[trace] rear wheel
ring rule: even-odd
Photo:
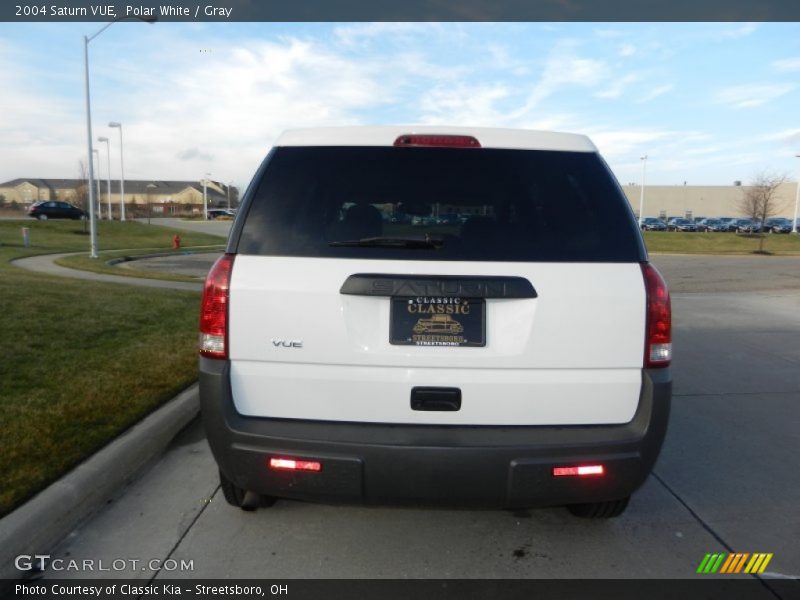
[[[43,214],[42,214],[38,216],[38,220],[39,220],[43,221],[48,219],[47,215]]]
[[[219,474],[221,488],[226,501],[232,506],[240,508],[246,511],[253,511],[260,507],[267,507],[271,506],[275,503],[276,499],[272,497],[263,496],[251,491],[244,490],[236,485],[231,481],[220,471]]]
[[[631,497],[626,497],[618,500],[599,502],[576,504],[567,505],[567,509],[575,516],[583,518],[612,518],[620,516],[626,509]]]

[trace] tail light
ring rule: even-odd
[[[471,136],[458,135],[426,134],[406,134],[398,137],[394,142],[394,146],[399,147],[439,147],[462,148],[481,148],[479,141],[475,138]]]
[[[603,464],[598,464],[594,465],[586,465],[563,467],[553,467],[553,476],[557,477],[570,476],[601,476],[605,474],[605,470]]]
[[[200,354],[209,358],[228,359],[228,319],[229,287],[234,258],[233,254],[225,254],[216,261],[207,276],[202,296],[200,320]]]
[[[269,461],[269,467],[274,470],[297,471],[302,471],[321,472],[321,463],[318,461],[308,461],[291,458],[271,457]]]
[[[655,267],[647,262],[641,265],[646,292],[646,334],[644,364],[645,368],[656,368],[669,366],[672,354],[671,333],[671,305],[669,293],[664,279]]]

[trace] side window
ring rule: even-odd
[[[58,203],[50,201],[52,202],[48,202],[43,205],[47,208],[56,208]]]

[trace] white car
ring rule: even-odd
[[[617,517],[652,469],[665,436],[671,398],[671,311],[667,285],[648,259],[638,225],[622,191],[591,141],[583,135],[504,129],[425,127],[367,127],[290,130],[281,135],[254,177],[230,235],[227,250],[210,271],[203,295],[200,328],[200,396],[207,437],[219,467],[223,492],[229,503],[249,510],[281,498],[331,502],[504,507],[567,505],[574,514],[589,517]],[[426,217],[443,214],[460,215],[446,224]]]

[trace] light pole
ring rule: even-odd
[[[204,216],[204,220],[208,220],[208,211],[207,194],[207,190],[208,178],[210,175],[210,173],[206,173],[203,182],[203,194]]]
[[[96,180],[97,204],[97,218],[102,221],[102,205],[100,200],[101,196],[100,187],[100,181],[99,176]],[[97,159],[97,170],[99,175],[100,169],[100,164],[99,149],[93,149],[93,154]]]
[[[643,212],[644,200],[644,196],[646,173],[646,165],[648,156],[646,155],[639,158],[642,162],[642,182],[640,192],[640,202],[639,213],[640,223],[644,216]]]
[[[794,218],[792,224],[792,228],[791,232],[796,234],[800,232],[798,232],[798,222],[797,224],[798,216],[798,210],[800,207],[800,173],[798,173],[798,179],[796,187],[796,197],[794,214]],[[796,154],[795,157],[800,159],[800,154]]]
[[[151,191],[157,187],[155,184],[151,183],[146,186],[147,194],[148,216],[148,225],[150,225],[151,219]]]
[[[89,68],[89,55],[88,53],[89,43],[109,27],[118,21],[129,18],[134,18],[145,22],[152,23],[156,21],[156,17],[136,17],[120,16],[105,25],[91,36],[83,35],[84,48],[85,90],[86,128],[87,126],[87,146],[88,150],[87,155],[89,166],[89,202],[90,224],[90,256],[97,259],[97,240],[94,201],[94,177],[92,137]]]
[[[113,220],[111,197],[111,176],[110,167],[111,163],[110,158],[110,140],[106,137],[102,136],[97,138],[99,142],[104,142],[107,147],[107,208],[108,220]]]
[[[120,163],[121,167],[120,186],[120,191],[121,195],[120,200],[120,221],[126,221],[125,212],[124,180],[124,170],[123,147],[122,124],[119,122],[115,122],[111,121],[108,125],[113,128],[118,128],[120,133]]]

